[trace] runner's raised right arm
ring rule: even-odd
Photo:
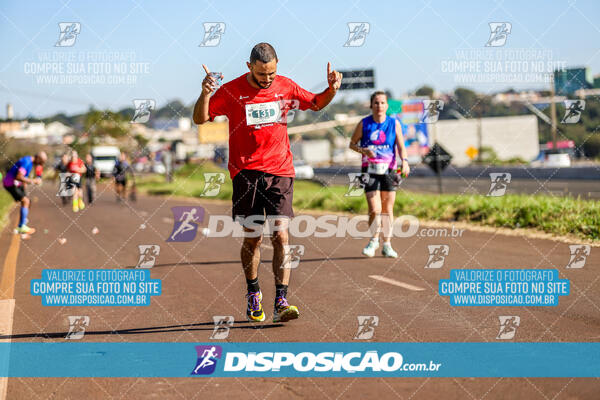
[[[210,72],[207,67],[203,63],[203,67],[206,73],[206,75],[202,83],[202,91],[195,105],[193,113],[193,122],[199,125],[204,123],[210,120],[209,109],[209,104],[211,95],[215,89],[216,79],[210,75]]]

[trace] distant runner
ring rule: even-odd
[[[92,155],[88,153],[86,156],[84,165],[86,169],[85,175],[86,179],[85,183],[86,193],[86,197],[87,203],[91,205],[94,201],[96,189],[96,183],[100,176],[100,172],[93,164],[93,159]]]
[[[272,267],[275,279],[274,322],[285,322],[299,317],[298,308],[287,303],[287,292],[290,276],[290,268],[285,265],[287,246],[289,242],[287,224],[294,215],[292,207],[294,178],[295,174],[287,129],[287,114],[290,105],[297,104],[299,109],[318,111],[329,104],[339,89],[342,77],[340,73],[331,69],[331,64],[327,63],[327,74],[328,88],[321,93],[315,94],[305,90],[289,78],[277,74],[277,55],[274,48],[268,43],[258,43],[252,50],[247,65],[250,71],[225,84],[210,97],[216,88],[218,80],[223,78],[222,74],[212,73],[203,65],[206,75],[203,81],[201,94],[194,108],[193,118],[196,125],[211,121],[217,116],[226,115],[229,120],[229,171],[233,182],[232,209],[233,218],[241,221],[246,233],[241,250],[241,259],[247,283],[247,317],[249,321],[265,321],[265,315],[261,304],[262,296],[258,280],[258,268],[260,261],[260,247],[265,216],[274,222],[276,228],[271,239],[274,250]],[[253,219],[255,223],[249,223],[248,219]]]
[[[362,155],[362,172],[368,174],[368,180],[364,188],[368,204],[369,224],[373,233],[373,237],[361,253],[368,257],[373,257],[379,246],[379,237],[383,218],[383,233],[384,239],[382,254],[386,257],[397,258],[398,256],[391,246],[391,239],[393,231],[393,208],[395,200],[398,178],[395,170],[399,168],[403,176],[409,176],[410,168],[406,159],[407,155],[405,147],[400,123],[395,119],[386,115],[388,107],[386,92],[378,91],[371,95],[371,103],[372,115],[364,118],[356,127],[350,142],[350,148]],[[396,158],[397,152],[400,156],[400,167],[398,167]]]
[[[43,166],[47,159],[46,153],[42,151],[33,156],[25,156],[19,159],[9,170],[3,180],[3,187],[10,193],[14,200],[21,203],[19,224],[17,228],[17,233],[28,234],[33,234],[35,229],[27,226],[30,203],[30,199],[26,195],[25,188],[27,184],[41,184],[41,174],[33,178],[29,178],[34,166]]]
[[[77,151],[73,150],[71,153],[71,159],[68,165],[68,172],[78,175],[73,177],[72,181],[75,186],[72,203],[73,203],[72,207],[74,212],[85,209],[85,205],[83,200],[83,196],[81,188],[81,175],[85,173],[86,169],[84,164],[82,160],[78,157]]]
[[[113,175],[116,195],[119,202],[126,200],[127,180],[127,174],[129,173],[133,175],[133,171],[129,163],[128,163],[126,154],[122,151],[119,159],[116,163],[113,170]]]
[[[60,180],[60,174],[63,173],[68,173],[69,155],[65,153],[65,154],[62,155],[60,160],[58,164],[57,164],[55,168],[57,176],[59,179],[59,189],[62,184]],[[68,203],[68,196],[60,196],[63,207],[64,206]]]

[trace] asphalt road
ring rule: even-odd
[[[583,269],[564,269],[569,260],[568,243],[466,230],[461,237],[415,237],[394,239],[393,243],[400,256],[396,261],[380,257],[365,260],[360,253],[366,239],[340,238],[293,238],[292,243],[306,246],[299,266],[293,272],[289,295],[290,303],[297,305],[301,313],[299,320],[284,324],[270,324],[274,291],[270,261],[273,252],[267,239],[263,244],[260,272],[267,321],[257,327],[245,322],[245,283],[239,261],[240,239],[198,236],[192,243],[165,242],[173,226],[172,206],[201,205],[208,215],[230,215],[228,203],[139,196],[136,203],[117,204],[109,186],[100,186],[100,198],[79,214],[61,205],[50,183],[32,193],[33,203],[29,224],[39,230],[30,239],[20,241],[14,286],[15,311],[11,334],[2,333],[1,339],[17,342],[65,342],[69,315],[89,315],[90,323],[81,342],[211,342],[214,315],[232,315],[236,319],[227,342],[353,342],[358,328],[357,315],[377,315],[379,319],[372,341],[383,342],[497,342],[500,315],[520,315],[521,321],[513,342],[596,342],[600,340],[600,288],[598,272],[600,253],[594,248]],[[442,397],[446,399],[593,399],[600,393],[600,379],[563,378],[268,378],[207,378],[203,379],[127,378],[9,378],[7,399],[118,398],[196,399],[245,397],[253,398],[386,399],[397,398],[428,399]],[[137,265],[140,244],[158,244],[162,248],[151,277],[162,280],[163,295],[153,298],[150,307],[43,307],[39,297],[30,296],[30,280],[40,278],[42,268],[131,268]],[[453,307],[437,293],[438,279],[448,278],[450,268],[519,268],[559,268],[562,277],[571,280],[571,294],[561,298],[558,307]],[[447,244],[451,248],[442,269],[425,269],[430,244]],[[0,235],[0,252],[3,263],[12,239],[18,212],[12,212],[10,224]],[[369,277],[377,275],[405,284],[401,287]],[[296,215],[306,213],[296,208]]]
[[[563,196],[580,197],[584,199],[596,200],[600,199],[600,169],[593,166],[568,169],[541,169],[518,167],[474,167],[456,168],[452,166],[443,172],[442,181],[443,193],[474,194],[487,194],[491,185],[490,173],[507,171],[512,174],[512,179],[507,187],[507,194],[532,194],[561,197]],[[401,183],[401,188],[405,190],[427,193],[439,193],[438,179],[428,167],[422,166],[413,166],[410,177]],[[359,167],[335,166],[326,168],[315,168],[315,179],[329,185],[347,185],[349,181],[348,172],[360,172]]]

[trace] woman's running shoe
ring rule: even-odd
[[[371,239],[366,247],[363,249],[362,254],[368,257],[374,257],[375,253],[375,252],[379,247],[379,240],[377,239]]]

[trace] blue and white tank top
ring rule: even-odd
[[[360,146],[369,148],[376,153],[376,158],[370,158],[365,155],[362,158],[362,167],[366,167],[371,163],[376,164],[383,163],[387,164],[389,169],[397,169],[395,145],[396,141],[396,119],[389,116],[381,123],[375,122],[372,115],[365,117],[362,121],[362,136]]]

